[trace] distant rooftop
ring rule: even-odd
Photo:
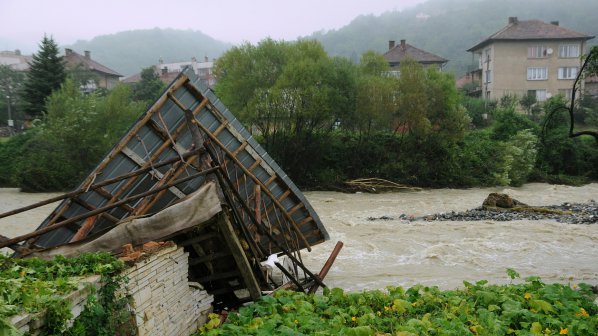
[[[395,41],[389,41],[389,50],[383,55],[386,60],[393,66],[408,58],[412,59],[419,63],[426,64],[442,64],[449,61],[446,59],[426,51],[417,48],[409,44],[407,44],[405,40],[401,40],[399,45],[395,45]]]
[[[0,51],[0,65],[6,65],[10,66],[13,70],[20,71],[25,71],[29,69],[29,65],[28,63],[32,60],[32,56],[28,55],[22,55],[20,50],[16,49],[18,50],[12,51]]]
[[[516,17],[509,17],[508,25],[503,28],[486,39],[467,50],[471,52],[487,45],[495,41],[540,40],[569,40],[573,39],[582,40],[588,40],[595,37],[566,28],[560,26],[558,21],[554,21],[548,23],[538,20],[529,20],[521,21]]]
[[[68,64],[75,66],[81,64],[85,66],[88,70],[92,70],[109,75],[120,77],[123,77],[123,75],[91,59],[91,55],[90,51],[84,51],[85,55],[78,54],[71,49],[66,48],[65,51],[65,59]]]

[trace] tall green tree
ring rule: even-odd
[[[55,90],[59,89],[66,77],[65,64],[63,57],[59,55],[58,47],[54,40],[50,37],[45,36],[41,42],[38,53],[34,54],[30,64],[30,68],[26,78],[23,91],[24,111],[31,116],[40,116],[46,112],[45,103],[47,97]]]
[[[138,101],[142,101],[150,103],[156,100],[160,95],[165,88],[165,84],[161,81],[159,76],[156,72],[154,67],[150,66],[141,70],[141,80],[133,86],[132,95],[133,100]]]
[[[410,58],[401,62],[399,69],[400,74],[398,85],[399,90],[397,102],[398,104],[398,128],[418,137],[422,137],[428,134],[432,128],[431,123],[427,115],[428,101],[426,86],[426,73],[421,65]]]

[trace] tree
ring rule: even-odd
[[[21,90],[24,78],[23,73],[16,71],[9,66],[5,65],[0,65],[0,112],[2,116],[0,120],[16,119],[15,117],[19,111],[20,101],[17,93]],[[4,110],[6,110],[6,114],[3,114]]]
[[[144,101],[150,103],[156,100],[160,95],[165,88],[165,84],[161,81],[159,76],[156,72],[154,67],[150,66],[141,70],[141,80],[133,86],[132,99],[136,101]]]
[[[399,68],[400,74],[398,85],[399,90],[398,95],[398,123],[397,130],[401,129],[415,136],[420,137],[427,135],[432,128],[431,123],[427,116],[427,110],[428,106],[426,90],[426,75],[421,65],[410,58],[401,62]]]
[[[537,103],[537,99],[535,95],[536,94],[527,94],[522,97],[519,101],[520,105],[524,108],[528,115],[531,115],[533,106]]]
[[[59,56],[58,46],[51,37],[44,36],[38,53],[33,55],[33,58],[30,64],[30,69],[25,80],[22,100],[25,102],[24,111],[31,116],[40,116],[46,112],[45,103],[46,98],[55,90],[59,89],[66,77],[64,57]]]
[[[110,91],[105,97],[93,93],[85,95],[80,90],[79,84],[69,77],[60,89],[55,91],[48,97],[46,105],[48,112],[40,126],[35,128],[33,134],[22,146],[17,164],[14,170],[16,175],[13,179],[17,181],[20,188],[25,191],[53,191],[74,188],[90,171],[110,148],[126,131],[143,110],[143,103],[131,101],[130,87],[119,85]]]

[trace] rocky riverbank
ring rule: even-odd
[[[410,216],[403,214],[396,218],[386,216],[376,217],[369,217],[368,220],[391,220],[396,219],[412,221],[478,221],[485,220],[502,221],[525,220],[556,220],[557,222],[575,224],[594,224],[598,223],[598,203],[594,200],[584,203],[564,203],[557,205],[534,207],[498,208],[486,207],[482,206],[477,208],[461,212],[457,212],[453,211],[444,213],[439,213],[417,217]]]

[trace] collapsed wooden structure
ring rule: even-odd
[[[320,278],[311,272],[302,264],[300,250],[307,249],[328,239],[328,235],[317,215],[300,191],[282,170],[216,96],[196,78],[192,71],[182,71],[157,101],[138,120],[75,191],[37,204],[1,214],[1,218],[62,199],[61,203],[43,222],[36,231],[14,238],[0,236],[0,247],[10,247],[20,256],[82,240],[91,240],[112,230],[125,220],[157,213],[186,199],[192,193],[208,183],[216,183],[222,210],[220,214],[202,224],[167,237],[155,237],[156,241],[168,237],[190,253],[189,279],[200,283],[215,297],[227,301],[255,299],[261,295],[261,291],[278,287],[259,264],[273,254],[285,254],[291,263],[290,269],[283,270],[298,286],[301,275],[318,285],[323,285]]]

